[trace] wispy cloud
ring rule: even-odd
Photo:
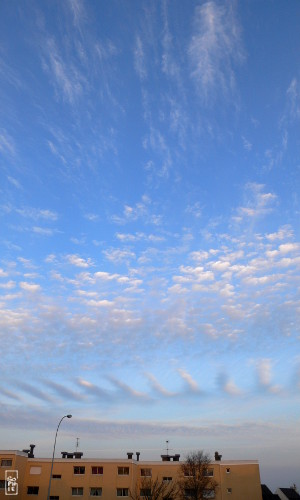
[[[288,101],[288,105],[291,118],[299,118],[300,116],[300,85],[297,79],[298,78],[293,78],[289,86],[287,91]]]
[[[44,47],[43,66],[44,70],[49,74],[57,91],[57,95],[62,97],[71,104],[74,104],[77,99],[81,96],[87,84],[86,78],[83,74],[81,69],[70,60],[64,60],[59,48],[54,38],[48,37]]]
[[[273,385],[272,382],[272,364],[270,359],[265,358],[258,361],[257,366],[258,380],[260,388],[269,392],[275,394],[281,391],[282,387],[278,385]]]
[[[147,373],[146,375],[150,382],[154,390],[156,391],[163,396],[170,397],[174,396],[177,394],[175,392],[167,390],[166,388],[162,386],[156,378],[151,373]]]
[[[134,66],[137,73],[139,77],[143,80],[147,77],[147,73],[145,61],[145,55],[143,45],[143,43],[140,36],[138,34],[136,37],[134,51]]]
[[[233,10],[233,4],[229,3],[220,5],[213,1],[209,1],[200,6],[196,6],[194,18],[194,31],[189,46],[189,54],[191,61],[191,74],[199,88],[199,95],[203,97],[207,103],[209,97],[215,97],[220,90],[224,95],[233,90],[235,84],[234,63],[242,61],[243,53],[241,42],[241,30]]]
[[[199,393],[201,392],[199,387],[197,383],[188,372],[182,369],[178,369],[178,373],[179,373],[181,377],[187,385],[190,390],[195,393]]]
[[[264,216],[272,212],[274,209],[275,204],[277,200],[277,195],[273,193],[269,192],[264,192],[265,186],[260,184],[254,183],[248,183],[245,187],[245,191],[247,199],[247,204],[243,206],[240,206],[237,210],[238,215],[233,219],[236,221],[240,221],[246,217],[250,219]]]
[[[15,156],[16,152],[16,146],[12,137],[8,134],[6,130],[2,129],[0,129],[0,152],[5,156]]]

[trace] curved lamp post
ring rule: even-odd
[[[53,452],[51,467],[49,483],[47,498],[47,500],[49,500],[50,496],[50,492],[52,475],[54,459],[56,443],[57,436],[59,428],[61,423],[64,418],[72,418],[72,415],[69,414],[62,417],[58,424],[55,436]]]

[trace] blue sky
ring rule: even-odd
[[[196,448],[222,452],[225,458],[259,458],[263,479],[275,488],[297,481],[295,464],[299,463],[300,315],[299,290],[300,247],[299,236],[300,6],[297,0],[213,2],[186,1],[18,1],[12,0],[0,4],[0,152],[1,156],[0,243],[1,408],[2,448],[23,448],[36,441],[38,454],[50,455],[54,430],[61,416],[71,411],[73,419],[65,422],[60,436],[61,448],[73,449],[78,435],[84,452],[90,456],[119,456],[135,447],[147,458],[159,456],[168,438],[176,453]]]

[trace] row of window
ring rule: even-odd
[[[129,497],[129,488],[116,488],[116,497]],[[39,486],[27,486],[27,495],[39,495]],[[102,496],[102,487],[90,487],[90,496]],[[84,487],[72,487],[72,496],[83,496]],[[140,497],[147,497],[151,496],[151,490],[147,488],[142,488],[140,491]],[[212,490],[204,490],[204,498],[213,498],[216,496]],[[194,493],[193,489],[185,489],[185,495],[186,499],[194,497]],[[5,485],[5,480],[0,480],[0,489],[4,489]],[[172,481],[172,477],[164,477],[162,481]],[[59,496],[50,496],[50,500],[59,500]],[[232,493],[232,488],[227,488],[227,493],[230,494]]]
[[[84,475],[86,471],[86,467],[84,466],[74,466],[73,469],[74,475]],[[91,473],[94,475],[103,475],[103,466],[92,466],[91,469]],[[118,469],[118,475],[129,475],[130,471],[129,467],[123,466],[119,466]],[[153,470],[145,468],[147,469],[141,469],[141,476],[144,477],[151,477],[152,475],[152,471]],[[59,478],[62,476],[58,474],[51,476],[54,478]]]
[[[116,497],[129,497],[129,488],[116,488]],[[27,495],[39,495],[39,486],[27,486]],[[90,496],[102,496],[102,487],[90,487]],[[83,496],[84,492],[84,487],[72,487],[71,492],[72,490],[72,496]],[[149,489],[140,489],[140,496],[142,497],[149,496]],[[50,496],[50,500],[59,500],[59,496]]]

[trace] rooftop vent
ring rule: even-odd
[[[23,449],[22,451],[28,454],[28,458],[34,458],[34,454],[33,451],[35,447],[35,445],[33,444],[28,445],[30,446],[30,449]]]
[[[136,452],[136,460],[139,461],[140,453],[141,452]]]
[[[61,454],[63,459],[81,459],[83,455],[83,452],[70,452],[62,451]]]
[[[168,455],[161,455],[162,461],[179,461],[180,457],[180,454],[171,455],[167,454]]]
[[[219,454],[217,450],[215,453],[215,461],[221,461],[222,457],[223,456]]]
[[[130,461],[133,457],[133,452],[127,452],[127,456]]]

